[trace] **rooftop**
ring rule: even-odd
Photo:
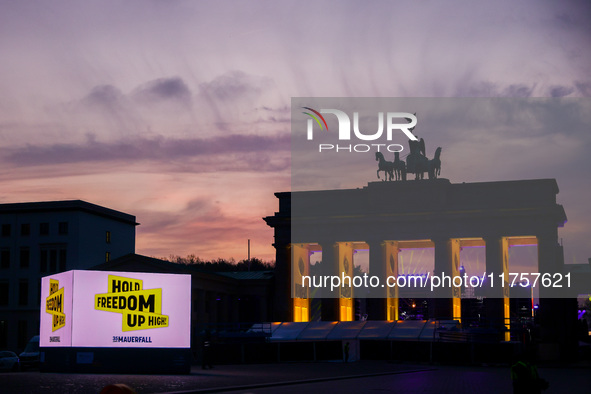
[[[136,217],[132,215],[90,203],[80,200],[67,200],[65,201],[31,202],[19,203],[0,204],[0,214],[25,213],[67,211],[82,211],[135,225],[139,225],[136,221]]]

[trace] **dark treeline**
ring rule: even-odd
[[[237,262],[233,259],[228,260],[220,258],[212,260],[204,260],[194,255],[189,255],[185,257],[172,255],[165,260],[175,263],[189,265],[193,265],[197,266],[201,269],[214,272],[246,271],[257,271],[274,270],[274,262],[265,262],[257,258],[246,259]]]

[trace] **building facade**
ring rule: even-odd
[[[50,274],[75,269],[85,269],[135,251],[135,237],[136,217],[131,215],[79,200],[64,201],[0,204],[0,348],[21,351],[31,337],[38,334],[39,327],[40,289],[40,278]]]

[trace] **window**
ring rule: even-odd
[[[110,231],[106,231],[106,243],[109,244],[111,243],[111,233]]]
[[[28,224],[21,224],[21,236],[28,236],[30,235],[30,231],[31,227],[30,224],[26,223]]]
[[[30,253],[29,248],[27,247],[22,247],[20,250],[20,267],[23,268],[27,268],[29,267]]]
[[[0,250],[0,268],[3,269],[8,269],[10,266],[10,249],[6,248]]]
[[[9,224],[2,224],[1,229],[1,233],[2,237],[10,237],[11,233],[11,225]]]
[[[40,235],[49,235],[49,223],[40,223],[40,229],[39,231]]]
[[[68,233],[68,222],[59,222],[58,227],[58,231],[59,235],[67,235]]]
[[[61,272],[66,270],[67,258],[67,244],[58,244],[56,245],[42,245],[40,251],[40,264],[39,269],[41,273],[47,272],[52,273],[57,272]]]
[[[108,262],[111,260],[111,254],[110,252],[106,252],[105,261]]]
[[[47,272],[48,254],[48,250],[44,249],[43,248],[40,252],[40,272],[44,273]]]
[[[22,278],[19,282],[19,290],[18,305],[23,306],[27,306],[28,304],[28,289],[29,291],[28,284],[28,280]]]
[[[7,281],[1,281],[0,284],[0,306],[7,306],[9,303],[9,282]]]

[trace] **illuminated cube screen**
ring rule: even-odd
[[[128,347],[151,348],[190,348],[191,282],[190,275],[75,270],[52,275],[42,278],[40,324],[40,347]]]

